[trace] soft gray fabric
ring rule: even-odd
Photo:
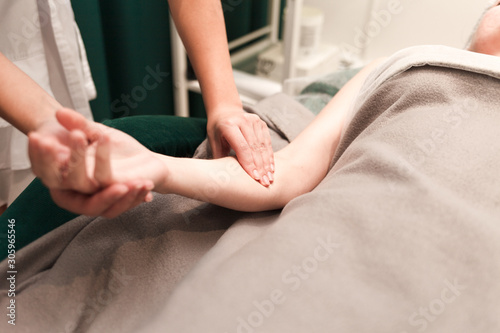
[[[500,206],[500,142],[497,135],[500,122],[500,80],[500,59],[448,48],[422,47],[403,51],[370,76],[354,109],[335,156],[332,170],[315,190],[291,201],[281,212],[253,214],[239,213],[171,195],[155,197],[155,201],[141,206],[117,219],[76,219],[18,252],[18,324],[37,332],[83,331],[96,332],[365,332],[454,332],[498,332],[500,328]],[[303,107],[279,95],[267,101],[262,110],[299,113],[292,122],[273,113],[266,119],[282,135],[297,135],[299,126],[305,126],[312,116]],[[1,285],[2,309],[6,306],[5,279]],[[283,146],[287,142],[275,135],[273,140]],[[0,331],[8,331],[5,320],[0,323]],[[2,262],[0,270],[7,271],[6,262]]]
[[[9,282],[3,277],[0,282],[0,308],[4,309],[0,323],[0,332],[120,332],[135,331],[135,327],[146,324],[168,298],[175,286],[199,259],[214,245],[227,228],[237,221],[260,226],[273,220],[279,215],[279,211],[254,214],[237,212],[175,195],[155,195],[153,202],[144,204],[114,219],[94,218],[82,216],[65,224],[17,252],[16,257],[16,298],[8,297]],[[255,108],[248,108],[247,112],[260,112],[270,126],[274,150],[279,150],[297,135],[314,117],[310,111],[283,94],[279,94],[259,103]],[[16,299],[16,327],[7,323],[7,306],[10,299]],[[194,154],[198,159],[210,156],[205,141]],[[0,272],[8,272],[8,261],[0,262]],[[16,221],[22,221],[22,216],[16,216]]]
[[[142,332],[416,332],[499,332],[500,326],[500,181],[497,175],[500,167],[498,128],[500,121],[500,82],[495,78],[500,72],[499,59],[446,48],[421,47],[398,54],[370,77],[356,107],[356,112],[344,135],[331,172],[315,190],[292,201],[277,220],[260,228],[260,232],[247,232],[248,225],[236,223],[179,285],[154,323]],[[404,60],[412,57],[416,67]],[[443,60],[447,57],[453,59],[448,65]]]

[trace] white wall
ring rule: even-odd
[[[396,51],[409,46],[423,44],[439,44],[462,48],[466,43],[478,19],[491,0],[304,0],[305,5],[318,7],[324,10],[326,14],[326,20],[322,37],[325,42],[341,45],[346,49],[357,52],[366,60],[389,55]]]
[[[323,31],[323,39],[329,43],[338,44],[344,42],[351,41],[354,37],[354,31],[356,27],[362,27],[365,23],[367,14],[372,0],[304,0],[304,6],[311,6],[321,8],[325,13],[325,21]]]

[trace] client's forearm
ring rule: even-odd
[[[174,158],[161,155],[159,157],[165,164],[166,175],[162,184],[154,190],[163,193],[174,193],[219,205],[228,208],[243,211],[260,211],[277,209],[281,208],[292,199],[313,189],[323,177],[318,175],[305,174],[307,167],[296,163],[291,159],[287,157],[285,152],[277,152],[276,157],[276,170],[274,183],[267,188],[262,186],[246,173],[235,158],[230,157],[213,160],[185,159]]]
[[[294,198],[315,188],[327,173],[333,156],[337,148],[346,116],[365,78],[380,61],[374,62],[365,68],[348,83],[340,91],[308,127],[289,145],[275,154],[275,179],[273,184],[267,188],[262,186],[248,175],[241,167],[237,160],[232,157],[214,160],[180,159],[157,155],[164,163],[165,176],[155,190],[162,193],[174,193],[212,203],[232,209],[244,211],[260,211],[281,208]]]

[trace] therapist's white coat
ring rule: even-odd
[[[87,118],[91,120],[92,116],[88,100],[95,98],[96,92],[88,64],[85,51],[69,0],[0,0],[0,51],[64,106],[74,109],[83,114]],[[9,170],[23,170],[31,168],[27,150],[27,137],[0,118],[0,187],[7,187],[9,182],[8,178]],[[0,204],[7,199],[0,197]],[[35,107],[32,112],[37,112]]]

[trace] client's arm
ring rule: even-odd
[[[57,115],[64,126],[82,136],[89,128],[99,126],[103,136],[97,144],[95,152],[89,151],[85,154],[75,154],[74,159],[77,164],[87,165],[99,183],[109,184],[137,179],[150,179],[155,185],[155,191],[163,193],[174,193],[209,202],[232,209],[244,211],[259,211],[280,208],[292,199],[313,189],[325,176],[338,144],[345,117],[365,78],[377,63],[371,63],[344,87],[308,127],[288,146],[275,154],[276,170],[274,183],[267,188],[262,186],[246,173],[236,160],[230,157],[214,160],[180,159],[152,153],[126,134],[99,124],[85,122],[80,115],[63,110]],[[66,209],[69,197],[62,195],[54,198],[60,204],[62,199]]]
[[[205,201],[229,208],[244,211],[260,211],[281,208],[292,199],[315,188],[326,175],[330,164],[338,145],[345,117],[367,76],[383,59],[374,62],[367,66],[344,86],[306,129],[286,147],[275,154],[276,170],[274,183],[268,187],[262,187],[244,172],[235,159],[230,157],[217,160],[210,160],[178,159],[161,156],[166,172],[163,182],[157,187],[157,191],[167,193],[175,193]]]

